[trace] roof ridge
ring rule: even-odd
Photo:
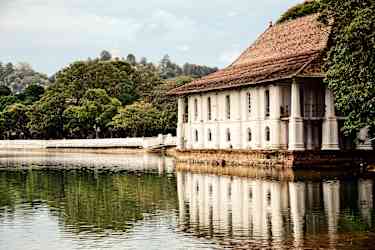
[[[273,24],[275,25],[270,26],[258,36],[252,44],[243,51],[237,59],[229,65],[226,67],[231,67],[235,65],[239,60],[253,48],[255,47],[255,46],[261,39],[263,37],[272,29],[274,29],[289,25],[290,23],[299,21],[302,19],[312,18],[312,16],[318,16],[318,13],[314,13],[304,16],[298,17],[294,19],[285,21],[286,22],[279,23]]]

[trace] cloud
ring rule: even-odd
[[[183,45],[177,46],[177,48],[179,51],[186,52],[190,50],[190,46],[185,44]]]
[[[116,49],[122,52],[121,57],[131,52],[138,57],[145,56],[151,61],[157,62],[165,54],[169,54],[173,60],[181,64],[186,62],[216,66],[222,66],[232,62],[249,43],[268,25],[269,21],[280,15],[281,12],[300,0],[264,0],[260,3],[247,0],[236,0],[235,6],[231,0],[209,0],[205,1],[197,0],[140,0],[134,1],[112,0],[108,1],[98,0],[0,0],[0,32],[1,36],[0,61],[28,61],[37,69],[49,73],[53,73],[63,66],[75,60],[97,56],[103,48],[109,50]]]

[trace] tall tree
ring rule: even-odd
[[[346,117],[344,128],[348,134],[354,134],[360,129],[364,127],[369,127],[371,135],[375,136],[375,1],[371,0],[320,0],[322,10],[321,17],[324,24],[332,26],[332,31],[326,66],[326,77],[325,81],[333,92],[335,96],[336,104],[337,109]]]
[[[100,60],[105,61],[111,60],[112,58],[112,56],[110,52],[106,50],[103,50],[100,54]]]

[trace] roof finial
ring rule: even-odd
[[[269,23],[269,27],[270,29],[273,25],[272,19]]]

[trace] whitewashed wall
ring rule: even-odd
[[[170,146],[176,146],[176,137],[174,137],[170,134],[166,135],[160,135],[157,137],[124,138],[106,139],[80,139],[58,140],[0,140],[0,149],[13,149],[36,148],[42,149],[45,148],[116,148],[121,147],[128,148],[126,147],[150,148],[161,145]]]

